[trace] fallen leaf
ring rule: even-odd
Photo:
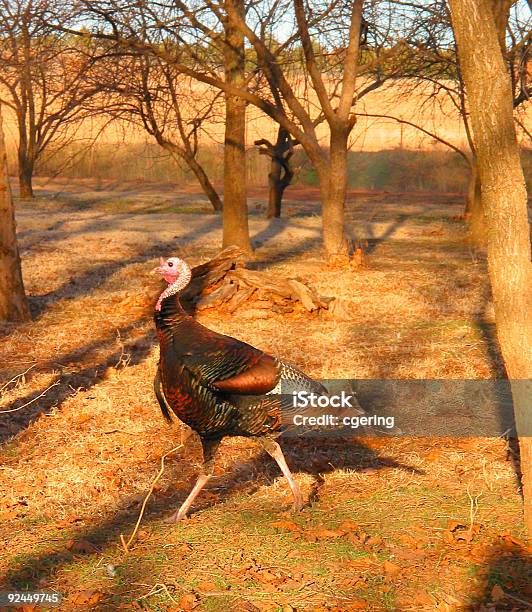
[[[79,539],[77,540],[71,540],[67,541],[66,548],[75,554],[92,554],[101,551],[98,547],[85,539]]]
[[[460,599],[449,593],[442,593],[438,595],[441,597],[443,601],[439,603],[438,611],[444,602],[448,607],[443,609],[449,610],[449,612],[453,611],[457,609],[464,609],[465,605],[464,606],[464,601]]]
[[[443,531],[442,533],[442,537],[444,541],[450,544],[454,544],[455,543],[455,539],[451,531]]]
[[[299,550],[291,550],[286,556],[286,558],[295,559],[299,559],[301,558],[301,554]]]
[[[401,534],[398,539],[402,543],[409,547],[419,547],[419,539],[415,538],[408,534]]]
[[[349,531],[355,532],[359,530],[359,525],[355,522],[351,520],[345,520],[340,524],[339,529],[343,530],[346,532],[351,532]]]
[[[395,604],[397,607],[397,609],[416,609],[417,607],[415,603],[413,598],[407,595],[403,595],[395,598]]]
[[[454,543],[458,542],[471,543],[475,535],[479,533],[481,529],[481,525],[475,524],[469,527],[455,520],[448,521],[448,526],[446,531],[442,532],[443,539],[449,543]]]
[[[501,586],[497,584],[495,584],[492,589],[491,592],[491,598],[493,602],[497,603],[505,599],[505,593]]]
[[[146,530],[139,530],[137,533],[137,540],[140,542],[144,541],[149,538],[150,533]]]
[[[56,523],[50,524],[55,528],[60,528],[65,527],[77,522],[81,522],[83,520],[81,516],[75,515],[74,516],[63,519],[55,522]]]
[[[472,546],[467,557],[470,560],[474,562],[482,562],[486,559],[490,557],[494,554],[494,550],[492,546],[481,543]]]
[[[346,532],[339,530],[332,530],[324,528],[320,528],[318,529],[307,532],[309,538],[315,538],[315,540],[322,540],[331,538],[335,538],[342,537]]]
[[[94,415],[90,413],[79,413],[73,418],[74,422],[78,424],[82,424],[90,420],[94,417]]]
[[[239,612],[260,612],[260,608],[259,608],[252,603],[248,601],[239,601]]]
[[[369,557],[361,557],[361,558],[348,561],[344,564],[351,569],[360,570],[365,570],[374,565],[374,560]]]
[[[6,521],[16,519],[19,514],[19,512],[14,509],[8,509],[1,512],[0,513],[0,520],[2,521]]]
[[[81,591],[74,593],[70,600],[73,605],[78,606],[91,606],[97,604],[103,597],[103,593],[99,591],[95,590],[88,590],[84,591]]]
[[[294,522],[293,521],[285,520],[279,520],[272,523],[271,522],[271,526],[280,529],[285,529],[292,532],[301,531],[301,527]]]
[[[262,583],[278,584],[284,580],[280,577],[274,573],[270,570],[261,570],[257,575],[258,580]]]
[[[197,586],[197,590],[201,592],[206,593],[210,592],[217,591],[219,590],[217,586],[214,582],[206,581],[202,582],[200,582]]]
[[[434,606],[434,602],[431,596],[424,591],[420,590],[413,594],[413,599],[414,603],[421,607]]]
[[[401,568],[396,564],[390,561],[386,560],[383,563],[382,567],[385,574],[387,578],[392,578],[400,574],[401,570]]]
[[[199,605],[199,601],[194,593],[189,593],[182,596],[179,601],[179,605],[182,610],[187,611],[192,610]]]
[[[516,547],[521,548],[526,550],[527,546],[525,542],[513,536],[509,533],[503,533],[500,537],[503,543],[507,546],[512,547]]]
[[[455,520],[450,520],[448,521],[447,530],[450,532],[454,532],[458,530],[468,529],[467,528],[467,526]]]
[[[390,550],[393,552],[394,556],[401,560],[408,561],[418,562],[423,560],[426,556],[424,552],[416,550],[407,550],[394,548]]]
[[[346,602],[346,610],[364,610],[368,608],[368,603],[366,600],[362,599],[350,599],[350,600]]]
[[[346,538],[356,547],[362,546],[368,542],[370,538],[368,534],[363,531],[361,531],[354,533],[349,533]]]
[[[348,588],[355,587],[360,581],[360,576],[348,576],[350,577],[345,577],[340,580],[340,585],[341,583],[342,588],[346,589]]]

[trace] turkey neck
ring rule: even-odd
[[[157,329],[163,331],[170,331],[175,330],[181,326],[184,323],[192,320],[192,317],[186,313],[181,304],[179,298],[179,293],[169,296],[162,300],[160,310],[155,312],[154,318]]]

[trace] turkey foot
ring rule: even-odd
[[[185,518],[193,503],[202,490],[213,475],[214,463],[217,450],[220,444],[221,439],[207,439],[201,438],[203,453],[203,473],[200,474],[192,490],[178,510],[167,519],[165,521],[166,523],[173,524]]]
[[[283,453],[278,443],[270,438],[264,438],[259,441],[268,454],[276,461],[287,480],[293,495],[294,499],[292,508],[294,512],[300,512],[304,506],[304,502],[300,490],[299,486],[295,480],[287,464]]]
[[[292,505],[292,512],[297,513],[301,512],[304,506],[304,501],[298,486],[294,480],[294,484],[296,485],[297,492],[292,491],[294,496],[294,501]]]
[[[177,511],[164,521],[169,524],[174,524],[185,518],[186,518],[188,512],[194,501],[211,477],[209,474],[201,474],[198,478],[192,490],[186,499]]]

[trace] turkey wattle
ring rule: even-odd
[[[190,283],[191,271],[187,263],[175,256],[165,261],[161,257],[159,266],[154,270],[161,274],[168,284],[156,303],[154,317],[160,344],[160,361],[154,383],[154,389],[164,417],[171,422],[171,412],[200,435],[204,455],[203,470],[189,495],[181,506],[170,518],[169,522],[175,522],[185,517],[195,499],[212,475],[216,451],[222,439],[227,436],[241,436],[257,438],[267,452],[275,459],[288,482],[294,497],[294,510],[300,510],[303,504],[299,488],[290,471],[280,447],[275,439],[281,432],[281,402],[278,395],[281,381],[293,381],[299,389],[322,394],[326,392],[323,386],[292,366],[244,342],[215,332],[201,325],[184,311],[179,300],[179,293]]]

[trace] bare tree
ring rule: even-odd
[[[101,105],[101,112],[114,120],[120,120],[142,127],[166,151],[178,162],[183,162],[194,175],[215,211],[222,211],[222,202],[204,167],[199,159],[200,138],[206,122],[210,125],[215,121],[219,105],[220,91],[207,87],[195,87],[190,78],[182,75],[169,64],[152,55],[131,53],[125,54],[115,53],[102,62],[93,77],[107,95],[93,100],[93,107]]]
[[[336,73],[340,73],[333,84],[324,75],[322,60],[313,43],[309,13],[314,11],[322,17],[315,24],[324,24],[325,17],[335,12],[336,5],[305,7],[303,0],[294,0],[293,7],[297,29],[297,38],[303,50],[304,64],[312,91],[315,95],[318,108],[327,122],[330,133],[328,150],[322,146],[316,132],[316,125],[322,118],[313,117],[309,105],[305,107],[278,58],[277,50],[270,47],[271,38],[263,31],[260,37],[244,19],[238,19],[239,28],[253,46],[260,66],[267,80],[276,104],[264,109],[284,128],[296,138],[305,149],[319,175],[322,204],[323,238],[326,252],[330,257],[345,256],[348,247],[344,231],[344,210],[347,185],[347,160],[348,138],[356,122],[356,116],[352,109],[356,88],[363,0],[355,0],[347,7],[336,15],[336,19],[348,24],[341,36],[343,47],[337,52]]]
[[[294,152],[294,148],[298,143],[295,141],[287,130],[279,125],[276,142],[274,144],[267,139],[262,139],[256,140],[254,144],[259,148],[259,154],[266,155],[271,159],[270,170],[268,177],[269,185],[269,194],[267,212],[267,218],[279,218],[281,214],[282,201],[285,189],[290,185],[294,175],[290,162]]]
[[[183,10],[171,1],[154,4],[146,3],[140,6],[127,0],[101,0],[91,1],[81,0],[80,4],[74,3],[74,14],[81,22],[88,17],[92,28],[91,34],[86,30],[54,23],[52,15],[49,19],[59,30],[86,38],[96,37],[115,43],[123,51],[155,57],[173,72],[214,87],[225,94],[223,245],[238,245],[243,251],[251,251],[247,215],[245,139],[245,115],[247,103],[237,92],[245,91],[249,80],[245,65],[244,38],[229,15],[214,28],[208,27],[208,37],[193,24],[196,13],[205,14],[205,7],[202,3],[194,10],[185,5]],[[229,0],[233,13],[243,15],[243,5],[242,0]],[[219,83],[224,83],[226,87],[218,87]]]
[[[3,131],[1,107],[0,108],[0,321],[25,320],[29,319],[30,315],[23,284],[16,232],[13,202],[7,169],[7,158]]]
[[[452,25],[446,3],[440,0],[422,3],[409,2],[410,11],[405,17],[411,21],[409,43],[415,51],[412,62],[405,64],[402,83],[395,89],[408,99],[421,98],[420,115],[426,115],[431,112],[449,112],[463,123],[467,143],[465,147],[458,143],[451,143],[440,135],[436,128],[429,129],[414,117],[399,118],[391,113],[386,116],[409,125],[420,130],[460,154],[469,167],[469,180],[466,194],[465,217],[469,226],[470,237],[475,244],[485,244],[486,233],[475,147],[472,136],[468,105],[452,32]],[[532,90],[527,69],[532,41],[530,30],[532,18],[527,16],[523,0],[489,0],[494,11],[499,43],[504,54],[505,63],[511,77],[514,109],[518,109],[529,101]],[[446,102],[450,103],[442,110]]]
[[[512,26],[510,22],[510,11],[513,5],[517,4],[517,0],[488,0],[493,13],[500,48],[504,58],[506,67],[511,78],[512,104],[514,109],[529,101],[532,89],[528,80],[528,73],[527,68],[532,40],[530,29],[531,22],[530,18],[523,24],[518,21]],[[466,203],[465,216],[469,224],[471,240],[478,245],[485,245],[487,237],[487,231],[484,207],[482,201],[482,194],[476,149],[471,133],[468,104],[465,99],[464,84],[459,64],[457,64],[459,108],[461,117],[464,124],[470,151],[469,155],[471,170]],[[511,46],[507,44],[507,39],[511,40]]]
[[[83,116],[85,103],[95,92],[94,87],[89,86],[87,77],[100,53],[95,42],[87,39],[81,45],[79,40],[69,35],[60,35],[42,21],[46,14],[53,12],[57,20],[61,21],[61,4],[52,4],[52,0],[0,0],[0,101],[15,114],[18,130],[18,166],[20,197],[33,198],[32,179],[36,164],[46,149],[53,143],[56,147],[67,142],[73,137],[72,126]]]
[[[472,129],[482,189],[482,200],[488,228],[488,266],[494,301],[497,332],[507,371],[512,384],[516,423],[520,437],[520,449],[525,519],[529,531],[532,535],[532,274],[530,230],[527,206],[527,194],[513,118],[512,82],[505,65],[492,0],[449,0],[460,65],[470,108]]]

